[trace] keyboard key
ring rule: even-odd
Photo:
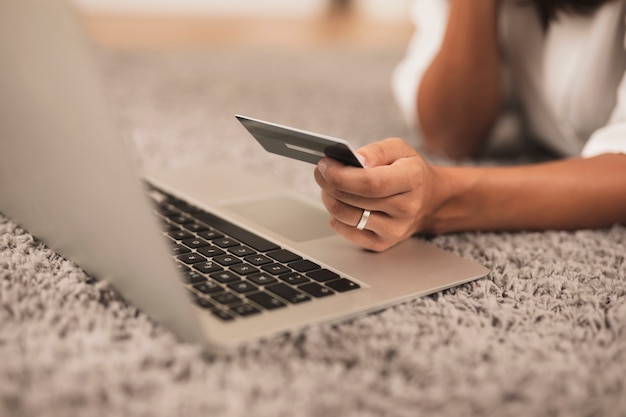
[[[185,239],[181,242],[186,246],[193,249],[205,246],[208,246],[209,244],[206,240],[198,238],[188,238],[190,239]]]
[[[283,283],[276,283],[266,287],[266,291],[267,290],[275,294],[291,303],[295,304],[302,302],[309,301],[311,298],[289,286]]]
[[[221,255],[223,256],[218,256],[213,258],[214,261],[224,266],[228,266],[237,264],[242,262],[240,259],[234,256],[230,255]]]
[[[208,240],[211,240],[223,237],[224,235],[216,230],[210,229],[209,230],[200,232],[198,234],[199,236]]]
[[[198,263],[193,265],[193,268],[197,270],[206,274],[209,274],[215,272],[221,271],[224,269],[216,263],[212,261],[208,261],[206,262]]]
[[[167,207],[160,205],[156,207],[155,211],[159,214],[164,217],[168,217],[177,215],[178,214],[176,210],[175,209],[173,210]]]
[[[188,270],[184,275],[185,281],[189,283],[195,283],[202,282],[207,280],[205,276],[197,272],[192,270]]]
[[[212,310],[213,315],[218,318],[224,321],[230,321],[234,320],[234,317],[231,315],[221,310],[217,309],[216,308],[213,312]]]
[[[286,307],[286,304],[276,298],[273,297],[267,293],[263,292],[258,292],[260,293],[251,294],[246,297],[266,309],[271,310],[279,308]]]
[[[256,252],[252,249],[248,247],[244,246],[234,246],[236,247],[231,247],[227,250],[231,253],[237,256],[242,257],[249,255],[255,254]]]
[[[254,255],[253,255],[245,257],[244,260],[256,266],[259,266],[270,263],[273,263],[273,260],[268,257],[264,255],[258,254]]]
[[[186,254],[183,254],[176,257],[179,260],[187,264],[194,264],[207,261],[207,259],[201,255],[196,253],[190,253]]]
[[[211,296],[214,300],[221,304],[227,305],[228,304],[234,304],[242,301],[241,300],[238,296],[237,296],[231,293],[221,293],[219,294]]]
[[[194,220],[186,216],[180,214],[172,213],[172,215],[171,216],[167,216],[170,221],[179,224],[189,223],[193,221]]]
[[[283,265],[279,264],[272,264],[268,265],[264,265],[260,267],[267,272],[274,275],[278,275],[287,273],[292,272],[292,270]]]
[[[228,285],[229,288],[239,293],[247,293],[258,290],[258,287],[251,283],[252,282],[244,281],[238,281],[240,282],[235,282]]]
[[[246,279],[253,282],[258,285],[262,286],[277,282],[277,279],[266,273],[258,273],[260,274],[255,274],[250,276]]]
[[[267,253],[267,255],[279,262],[284,263],[292,262],[298,260],[302,259],[301,257],[289,251],[284,249],[279,249],[281,250],[278,250]]]
[[[315,282],[310,282],[312,283],[301,285],[303,286],[297,287],[305,291],[311,295],[317,298],[333,295],[334,291],[319,284]]]
[[[197,249],[197,252],[209,258],[222,255],[226,252],[215,246],[206,246]]]
[[[218,272],[210,274],[210,277],[221,283],[228,283],[240,280],[239,276],[230,271],[221,271],[223,272]]]
[[[172,231],[168,233],[169,234],[167,235],[176,240],[181,240],[193,237],[193,235],[189,232],[185,230],[177,229],[179,230]]]
[[[306,275],[311,278],[319,282],[324,282],[337,279],[341,277],[337,274],[333,272],[326,269],[319,269],[321,270],[317,270],[309,272]]]
[[[300,261],[293,262],[288,264],[288,266],[299,272],[305,272],[315,270],[320,268],[321,267],[317,264],[311,261],[307,260],[298,260]]]
[[[239,275],[246,276],[252,274],[257,273],[260,271],[258,269],[248,264],[242,263],[240,264],[234,265],[230,267],[231,270],[239,274]]]
[[[206,299],[202,297],[194,297],[194,302],[199,306],[205,309],[207,309],[213,311],[217,310],[217,308],[213,303]]]
[[[192,251],[188,248],[182,245],[178,244],[173,244],[170,249],[172,254],[176,256],[177,255],[183,254],[191,252]]]
[[[196,222],[193,222],[189,223],[183,224],[183,227],[188,230],[195,233],[208,230],[208,228],[206,225]]]
[[[284,274],[279,276],[280,279],[292,285],[298,285],[309,282],[311,280],[298,272],[291,272],[293,273]]]
[[[205,294],[212,294],[220,292],[223,292],[223,288],[216,283],[211,281],[206,281],[206,282],[194,285],[193,286],[195,289]]]
[[[360,288],[360,285],[352,281],[345,278],[342,278],[337,280],[328,282],[325,285],[329,287],[338,292],[344,292]]]
[[[255,307],[249,304],[245,303],[234,307],[232,309],[235,313],[243,317],[249,316],[261,313],[261,311]]]
[[[214,239],[212,242],[218,246],[222,248],[226,248],[240,245],[238,244],[240,243],[233,239],[225,237],[221,237],[223,238]]]

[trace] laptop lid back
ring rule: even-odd
[[[201,331],[193,311],[176,279],[176,272],[150,211],[150,206],[123,143],[114,128],[92,53],[73,10],[65,2],[48,0],[2,0],[0,6],[0,210],[60,254],[76,262],[89,273],[112,283],[127,299],[150,315],[164,322],[188,340],[201,340]]]

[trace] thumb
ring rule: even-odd
[[[357,155],[365,167],[368,168],[385,165],[389,165],[402,158],[416,155],[416,151],[400,138],[388,138],[381,141],[369,144],[357,150]]]

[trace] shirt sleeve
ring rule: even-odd
[[[606,153],[622,153],[626,154],[626,72],[620,82],[618,89],[616,104],[607,124],[593,133],[583,148],[581,155],[586,158],[595,156]],[[626,54],[626,38],[624,44],[624,51]]]
[[[411,10],[411,18],[415,26],[415,31],[404,58],[396,67],[392,76],[392,89],[397,102],[408,124],[416,129],[419,128],[416,109],[416,95],[422,76],[434,58],[441,45],[447,22],[449,5],[447,0],[414,0]]]

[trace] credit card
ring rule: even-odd
[[[273,123],[236,114],[236,117],[256,140],[269,152],[291,158],[314,164],[324,157],[329,157],[348,165],[358,167],[363,167],[349,143],[344,140]]]

